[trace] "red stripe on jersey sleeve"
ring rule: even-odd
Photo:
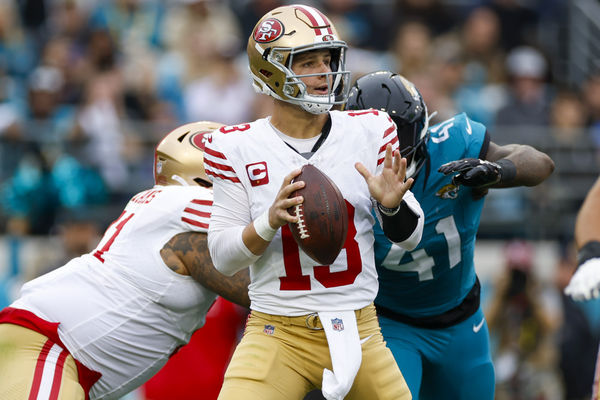
[[[222,160],[226,160],[227,159],[225,155],[222,153],[214,150],[208,147],[205,148],[205,153],[206,153],[214,157],[224,159]]]
[[[379,152],[380,153],[385,152],[386,148],[388,144],[392,144],[393,147],[398,141],[398,137],[396,136],[395,135],[392,139],[387,142],[382,146],[380,147]]]
[[[191,203],[196,204],[208,206],[212,206],[213,203],[212,200],[205,200],[197,199],[193,199],[191,202]]]
[[[390,134],[396,130],[396,128],[394,124],[384,131],[384,133],[383,137],[385,138],[386,137]]]
[[[211,161],[206,158],[204,160],[204,164],[207,166],[223,171],[234,172],[234,170],[231,166],[223,164],[216,163]]]
[[[231,181],[235,183],[240,183],[239,177],[238,179],[237,176],[231,177],[216,173],[208,169],[205,171],[207,174],[208,175],[213,176],[213,177]]]
[[[187,207],[187,208],[184,209],[184,212],[187,212],[194,215],[206,218],[210,218],[211,213],[202,211]]]
[[[208,229],[209,225],[210,224],[205,223],[195,220],[189,219],[191,218],[182,217],[181,219],[182,221],[194,226],[197,226],[203,228]]]

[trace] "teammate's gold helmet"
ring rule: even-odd
[[[299,105],[308,112],[319,114],[326,112],[335,104],[341,104],[345,102],[349,89],[349,80],[350,72],[345,70],[345,53],[347,46],[345,42],[339,39],[337,31],[329,19],[317,9],[303,5],[290,5],[276,8],[265,15],[259,20],[248,40],[247,52],[249,59],[250,72],[253,79],[253,86],[256,91],[290,103]],[[330,86],[327,95],[311,95],[306,92],[306,85],[299,79],[303,77],[324,74],[296,75],[291,69],[294,54],[317,49],[329,49],[331,53],[331,72],[327,73]]]
[[[225,125],[209,121],[202,121],[185,124],[175,129],[165,136],[156,147],[154,161],[154,182],[158,185],[199,185],[207,187],[213,186],[205,173],[204,162],[204,155],[205,143],[212,131]]]

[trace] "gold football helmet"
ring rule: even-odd
[[[201,121],[185,124],[175,129],[165,136],[156,147],[154,161],[154,181],[156,185],[199,185],[211,188],[212,184],[205,172],[203,158],[206,140],[210,139],[206,135],[225,125],[209,121]]]
[[[350,72],[345,70],[345,53],[347,46],[345,42],[339,39],[337,31],[329,19],[316,8],[296,4],[277,8],[264,15],[258,22],[248,40],[247,52],[249,59],[250,72],[253,79],[253,86],[256,91],[290,103],[299,105],[305,110],[314,114],[319,114],[329,111],[333,105],[344,103],[348,95]],[[297,75],[290,69],[295,54],[318,49],[329,49],[331,53],[331,72],[326,73],[329,86],[327,95],[312,95],[307,93],[306,85],[299,78],[310,76],[320,76],[324,74]]]

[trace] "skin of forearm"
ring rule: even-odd
[[[216,293],[227,300],[245,307],[249,308],[250,302],[248,295],[248,286],[250,282],[249,273],[247,268],[230,277],[222,274],[216,270],[211,260],[207,244],[207,234],[198,232],[187,232],[175,235],[160,251],[161,256],[168,267],[179,274],[190,276],[204,287]]]
[[[262,255],[270,243],[270,242],[264,240],[257,234],[255,229],[253,223],[248,224],[242,232],[242,239],[245,245],[252,253],[256,255]]]
[[[501,182],[493,187],[496,187],[536,186],[545,180],[554,170],[554,163],[550,157],[544,153],[539,151],[532,147],[527,145],[508,145],[502,147],[502,151],[497,152],[493,160],[487,159],[491,161],[496,161],[502,158],[507,159],[513,162],[516,168],[516,175],[514,179],[509,182]]]

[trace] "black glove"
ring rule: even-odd
[[[475,158],[466,158],[464,159],[449,162],[441,166],[437,171],[447,175],[458,172],[452,179],[452,183],[456,185],[462,185],[472,187],[485,188],[497,184],[502,178],[503,167],[497,163]]]

